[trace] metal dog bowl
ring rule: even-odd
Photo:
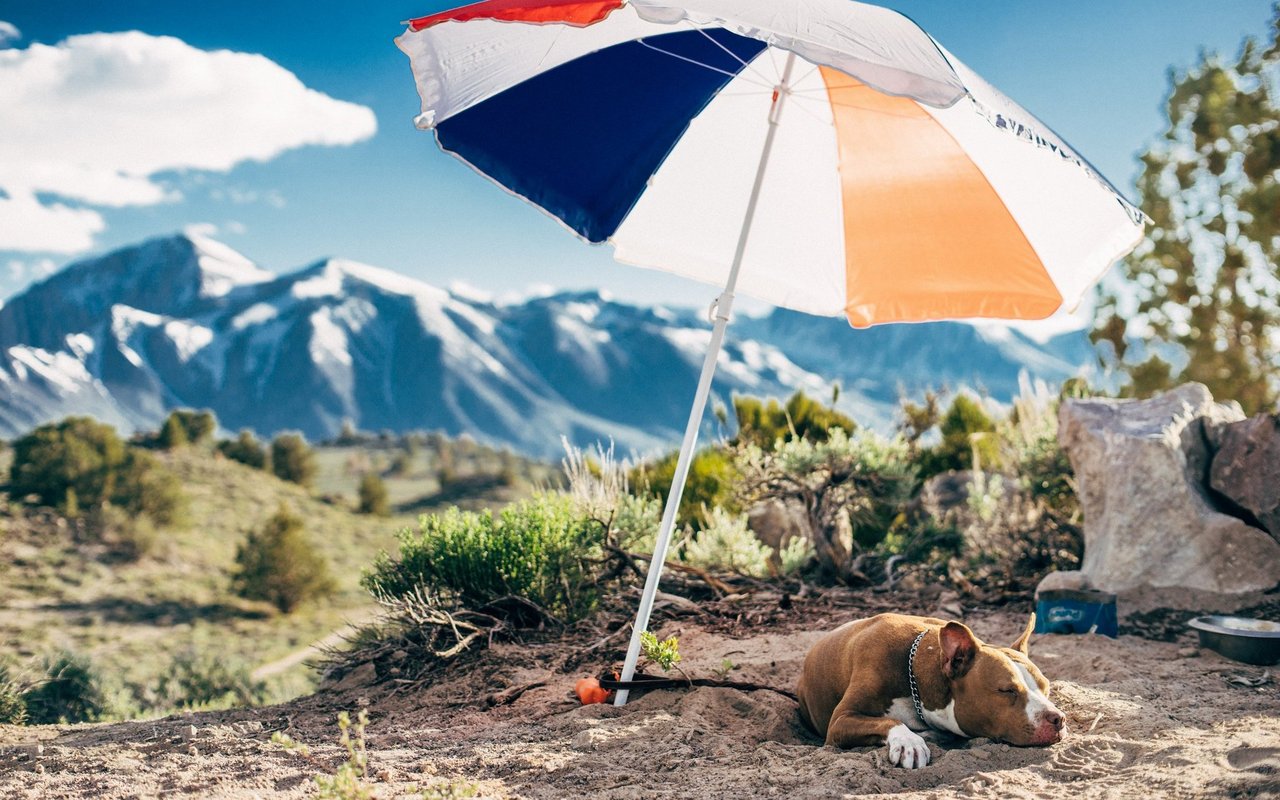
[[[1187,625],[1198,631],[1200,645],[1215,651],[1228,658],[1246,663],[1258,665],[1269,665],[1280,663],[1280,623],[1237,617],[1215,615],[1198,617],[1189,621]]]

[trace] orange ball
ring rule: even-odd
[[[583,705],[587,705],[607,702],[610,692],[601,687],[597,678],[589,677],[580,679],[575,686],[575,692]]]

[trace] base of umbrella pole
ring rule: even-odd
[[[675,524],[680,502],[693,457],[699,430],[731,311],[735,290],[782,111],[790,91],[790,80],[795,60],[794,53],[788,53],[781,79],[775,90],[768,118],[768,129],[725,289],[712,305],[713,329],[665,508],[633,628],[620,680],[624,683],[631,681],[635,673],[641,649],[641,636],[646,631]],[[622,706],[627,702],[629,691],[620,688],[615,695],[614,706]]]

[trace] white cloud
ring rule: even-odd
[[[212,238],[217,236],[219,232],[219,228],[216,224],[208,222],[194,223],[185,226],[184,231],[189,236]]]
[[[53,259],[45,258],[30,263],[20,260],[12,259],[7,262],[9,280],[14,283],[22,283],[28,279],[39,280],[51,275],[56,271],[57,267]]]
[[[37,192],[56,195],[91,206],[112,207],[149,205],[179,199],[179,192],[155,180],[155,174],[170,170],[226,171],[242,161],[267,161],[287,150],[308,145],[348,146],[376,133],[376,120],[371,108],[334,99],[305,86],[295,75],[262,55],[224,51],[201,51],[173,37],[158,37],[135,32],[76,35],[54,46],[35,43],[24,49],[0,49],[0,176],[0,233],[0,249],[75,252],[89,248],[105,222],[95,210],[38,200]],[[271,204],[284,203],[278,192],[266,192],[262,198]]]
[[[12,43],[21,39],[21,33],[17,27],[6,21],[0,20],[0,48],[6,47]]]

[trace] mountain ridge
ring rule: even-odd
[[[127,430],[156,427],[172,407],[210,407],[229,431],[246,426],[264,436],[295,428],[314,440],[334,436],[346,420],[365,430],[439,429],[549,458],[560,452],[562,435],[579,444],[612,439],[624,450],[648,452],[673,446],[681,434],[710,331],[696,310],[626,304],[597,291],[558,292],[509,303],[443,289],[373,265],[327,257],[288,274],[269,273],[221,242],[183,233],[157,238],[70,265],[0,306],[0,435],[17,436],[37,424],[74,413],[90,414]],[[981,386],[1000,401],[1016,393],[1021,372],[1055,382],[1078,372],[1081,334],[1042,345],[1014,330],[997,336],[961,322],[889,326],[854,331],[843,321],[779,310],[762,317],[742,317],[731,326],[712,391],[721,403],[734,394],[785,396],[799,389],[824,397],[838,379],[841,408],[869,425],[888,427],[900,392],[912,394],[943,384]]]

